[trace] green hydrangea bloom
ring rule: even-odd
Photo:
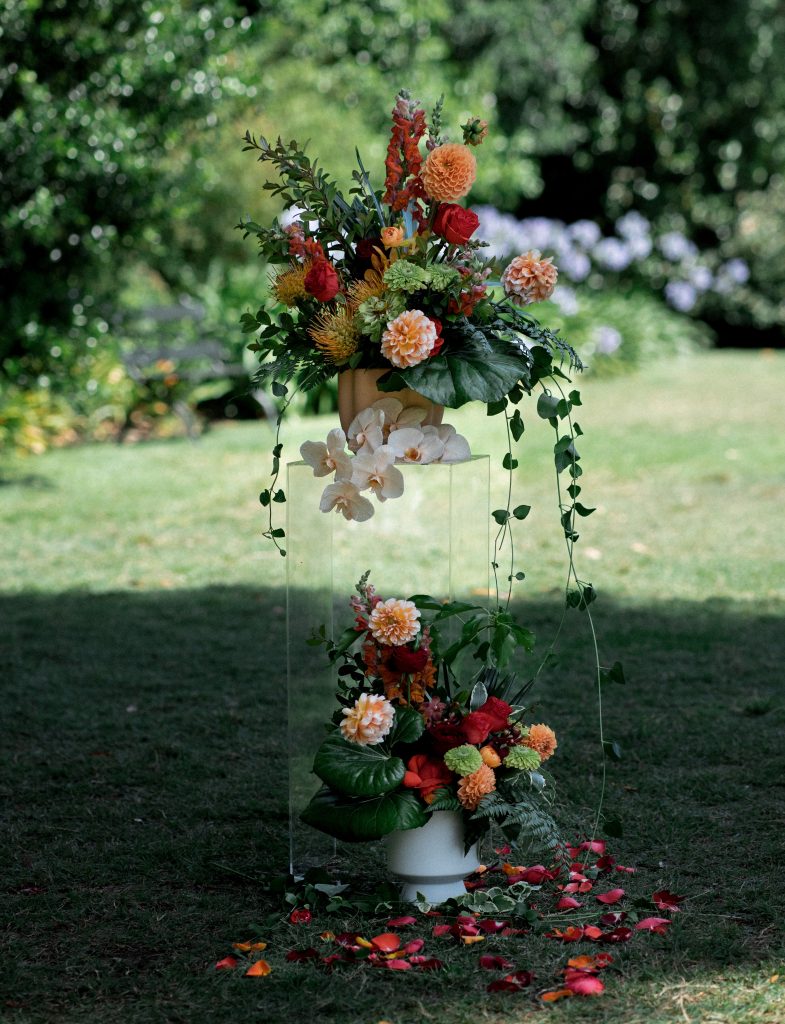
[[[441,264],[429,266],[428,271],[430,278],[430,286],[433,291],[439,292],[446,291],[460,280],[460,274],[452,267]]]
[[[411,294],[424,289],[430,284],[431,278],[430,272],[404,259],[399,259],[385,271],[384,282],[391,289]]]
[[[512,748],[504,759],[503,764],[507,767],[522,770],[533,771],[540,767],[541,759],[540,754],[535,750],[527,746],[521,745],[517,745]]]
[[[406,300],[403,294],[391,292],[386,292],[383,296],[370,298],[361,303],[357,310],[355,321],[360,333],[368,336],[375,342],[380,342],[382,334],[388,323],[402,313],[406,307]]]
[[[466,744],[450,750],[444,755],[444,762],[450,770],[463,777],[471,774],[479,769],[484,763],[479,750],[473,746]]]

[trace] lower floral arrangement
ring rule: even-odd
[[[355,894],[348,885],[329,884],[317,874],[282,893],[287,935],[293,937],[292,927],[302,931],[302,940],[288,947],[267,941],[264,935],[232,944],[232,953],[215,963],[215,971],[242,977],[266,977],[298,967],[325,972],[375,969],[399,973],[479,968],[490,973],[483,984],[488,993],[522,994],[533,1001],[547,1004],[574,997],[600,996],[611,978],[620,978],[624,950],[629,944],[666,935],[684,899],[663,888],[646,895],[635,877],[636,869],[617,863],[603,840],[588,839],[562,848],[567,861],[524,866],[510,862],[510,846],[498,847],[494,865],[479,867],[465,882],[463,895],[435,908],[421,900],[414,908],[403,908],[385,888],[369,895]],[[547,971],[531,970],[531,937],[541,937],[546,944],[570,947],[574,955],[535,957],[549,961]],[[337,932],[329,927],[331,920],[361,911],[366,928]]]

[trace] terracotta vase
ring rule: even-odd
[[[401,402],[404,407],[419,407],[427,410],[427,416],[423,421],[423,425],[439,426],[443,420],[444,407],[435,404],[430,400],[410,389],[392,392],[382,392],[377,387],[377,381],[387,371],[383,369],[359,369],[342,371],[338,377],[338,396],[339,416],[342,429],[346,432],[354,417],[361,411],[369,407],[379,399],[392,397]]]
[[[479,867],[477,844],[472,845],[467,854],[464,849],[464,832],[462,814],[457,811],[438,811],[433,813],[426,825],[420,828],[392,832],[386,839],[388,869],[401,883],[401,899],[407,902],[414,901],[420,892],[432,904],[465,894],[463,879]]]

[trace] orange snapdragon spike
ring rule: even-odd
[[[264,960],[258,960],[249,967],[245,974],[246,977],[263,977],[269,975],[271,972],[271,966]]]

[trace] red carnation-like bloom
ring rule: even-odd
[[[391,659],[391,666],[396,672],[407,673],[413,673],[421,671],[427,663],[429,658],[429,652],[422,647],[416,650],[403,646],[393,648]]]
[[[334,298],[340,289],[340,283],[337,272],[325,258],[316,259],[304,279],[305,290],[320,302],[329,302]]]
[[[491,718],[493,723],[490,731],[493,732],[501,731],[507,727],[508,720],[513,711],[513,707],[501,699],[494,697],[489,697],[486,701],[477,711],[482,714]]]
[[[405,787],[419,790],[420,797],[428,804],[432,803],[436,791],[450,784],[453,779],[453,774],[441,760],[434,759],[425,754],[417,754],[409,759],[403,781]]]

